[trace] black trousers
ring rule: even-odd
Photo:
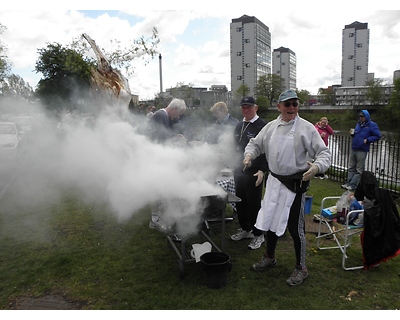
[[[304,218],[305,193],[298,193],[295,198],[290,210],[288,222],[288,229],[291,236],[293,240],[295,252],[297,266],[305,267],[306,253],[305,221]],[[279,237],[275,233],[271,231],[267,231],[266,236],[266,253],[267,257],[271,258],[275,258],[275,251]]]
[[[240,202],[236,203],[236,207],[238,218],[239,223],[242,229],[248,231],[253,230],[253,234],[256,236],[262,235],[262,231],[254,227],[261,204],[262,197],[263,183],[256,187],[255,185],[257,178],[253,176],[253,174],[235,171],[234,178],[235,182],[236,196],[242,200]]]

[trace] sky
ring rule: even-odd
[[[153,2],[149,4],[139,2],[141,7],[137,9],[134,1],[86,1],[82,4],[74,0],[66,4],[57,2],[57,9],[53,9],[54,2],[46,1],[30,2],[16,0],[0,11],[0,21],[7,29],[0,35],[0,39],[8,48],[8,55],[13,65],[12,72],[20,76],[34,88],[43,75],[34,71],[39,49],[55,42],[66,45],[83,33],[87,33],[100,47],[110,50],[111,40],[118,40],[124,43],[140,38],[150,36],[153,26],[158,29],[160,41],[158,51],[162,56],[162,85],[163,91],[180,83],[209,88],[213,85],[226,85],[230,91],[230,21],[243,15],[254,16],[270,28],[272,50],[283,46],[295,52],[297,60],[297,88],[316,94],[319,88],[340,83],[341,71],[342,30],[347,25],[356,21],[368,24],[370,31],[369,72],[391,85],[394,71],[400,69],[398,54],[400,50],[400,11],[389,3],[376,9],[360,1],[336,1],[328,6],[313,0],[302,4],[293,0],[285,1],[285,5],[266,5],[264,1],[246,1],[246,6],[241,2],[230,2],[229,7],[206,0],[195,5],[184,1]],[[140,100],[153,99],[160,91],[160,65],[158,54],[146,64],[140,58],[133,61],[134,74],[128,77],[131,93],[138,95]]]

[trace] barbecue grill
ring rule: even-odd
[[[195,263],[195,258],[191,256],[192,245],[197,243],[200,244],[208,241],[212,246],[211,251],[223,252],[224,248],[225,225],[226,219],[231,219],[226,217],[226,206],[228,202],[232,203],[241,201],[241,199],[230,193],[225,193],[223,196],[217,195],[202,196],[200,200],[200,212],[202,219],[201,218],[200,230],[193,234],[187,235],[181,235],[178,233],[168,235],[167,240],[177,255],[178,259],[179,276],[182,280],[185,275],[185,265],[188,264]],[[221,224],[221,243],[220,248],[209,236],[209,222],[217,222]]]

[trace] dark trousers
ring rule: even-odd
[[[242,229],[248,231],[253,230],[253,234],[256,236],[262,235],[262,231],[254,227],[261,204],[263,186],[262,182],[257,188],[255,185],[257,178],[251,174],[240,172],[235,172],[234,178],[235,184],[236,196],[242,200],[240,202],[236,203],[236,207],[238,218],[239,223]]]
[[[300,266],[305,267],[306,253],[306,248],[305,225],[304,215],[305,193],[297,193],[295,199],[290,210],[288,222],[288,229],[291,236],[293,240],[296,258],[296,265]],[[279,237],[275,233],[271,231],[267,231],[266,236],[266,253],[267,257],[271,258],[275,258],[275,251],[277,243]]]

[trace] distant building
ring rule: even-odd
[[[394,70],[393,77],[393,84],[395,80],[399,78],[400,78],[400,70],[396,70],[395,72]]]
[[[356,21],[351,24],[346,25],[342,32],[342,60],[341,83],[342,87],[360,86],[364,86],[367,80],[368,74],[369,46],[369,36],[370,32],[368,28],[368,23],[361,23]]]
[[[296,56],[294,52],[288,48],[281,47],[277,49],[274,49],[272,56],[272,73],[279,76],[285,80],[285,89],[296,90]]]
[[[250,91],[249,95],[254,95],[256,85],[260,76],[271,74],[271,34],[268,27],[254,16],[243,15],[242,17],[236,19],[232,19],[230,26],[230,46],[231,68],[231,90],[234,95],[241,85],[245,84],[249,87]]]

